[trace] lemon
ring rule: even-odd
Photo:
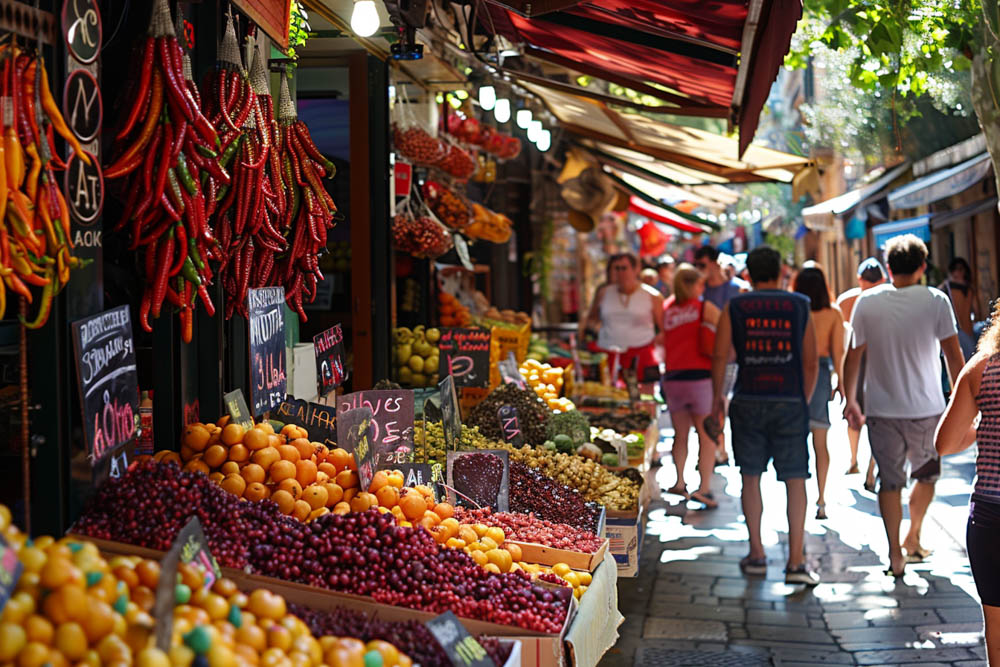
[[[2,622],[0,625],[0,661],[7,663],[12,661],[27,643],[27,636],[23,627],[19,624],[8,622]]]
[[[407,364],[412,371],[418,374],[423,372],[424,368],[424,359],[419,356],[415,355],[409,357]]]
[[[552,572],[557,575],[562,577],[571,571],[571,567],[564,563],[557,563],[552,566]]]

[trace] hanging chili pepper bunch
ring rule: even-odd
[[[0,46],[0,123],[3,135],[0,144],[0,185],[5,191],[0,198],[0,306],[0,318],[6,310],[6,289],[10,289],[31,304],[35,300],[29,286],[42,287],[41,299],[35,317],[30,321],[20,318],[27,328],[39,328],[47,322],[54,296],[68,283],[71,268],[81,267],[81,260],[73,256],[68,207],[53,172],[66,167],[55,151],[53,129],[59,133],[85,163],[90,164],[90,159],[67,126],[51,93],[44,61],[40,55],[23,50],[14,41]]]
[[[275,254],[286,250],[287,242],[279,227],[284,201],[277,193],[283,190],[280,175],[273,170],[272,145],[278,136],[266,74],[258,47],[254,47],[250,76],[243,68],[234,28],[230,17],[220,50],[220,58],[210,90],[216,93],[211,105],[212,118],[225,142],[235,143],[231,187],[220,189],[216,228],[225,257],[220,269],[226,301],[225,313],[228,320],[235,311],[245,317],[247,289],[272,285]]]
[[[332,228],[337,210],[334,202],[321,182],[322,177],[332,178],[336,172],[333,163],[324,157],[315,146],[305,123],[299,120],[288,90],[287,74],[283,72],[279,100],[278,121],[280,136],[275,148],[279,150],[285,201],[282,227],[287,237],[292,239],[290,250],[283,256],[276,258],[276,275],[285,287],[286,302],[297,311],[303,321],[307,321],[302,305],[304,300],[311,303],[316,297],[316,283],[324,278],[318,264],[318,256],[326,247],[328,230]]]
[[[154,0],[150,26],[142,48],[140,78],[131,96],[132,106],[115,138],[114,161],[104,172],[107,180],[118,182],[126,203],[124,213],[114,230],[129,229],[132,250],[140,249],[145,283],[139,318],[143,330],[152,331],[148,316],[159,317],[165,301],[180,312],[182,339],[188,343],[192,338],[194,300],[199,296],[208,315],[213,315],[215,309],[205,286],[213,279],[209,259],[220,259],[218,246],[208,222],[208,202],[202,186],[203,173],[224,182],[229,179],[219,162],[219,140],[214,128],[201,111],[197,89],[184,66],[184,51],[176,36],[167,0]]]

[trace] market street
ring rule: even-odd
[[[945,459],[943,475],[924,527],[923,545],[935,551],[926,564],[908,564],[906,577],[897,584],[882,573],[888,565],[886,540],[875,496],[863,489],[863,474],[844,477],[849,461],[845,422],[835,418],[830,434],[831,466],[827,492],[829,520],[815,521],[815,477],[806,485],[811,499],[806,522],[807,559],[820,574],[823,583],[813,589],[783,583],[787,536],[784,512],[784,489],[770,469],[761,480],[765,503],[763,531],[769,559],[767,579],[741,576],[738,563],[748,550],[739,502],[740,478],[736,467],[719,467],[712,487],[721,507],[713,512],[685,510],[677,496],[663,496],[650,505],[637,579],[619,579],[619,607],[626,618],[617,645],[603,658],[601,665],[800,665],[822,664],[895,665],[900,664],[985,666],[981,611],[964,549],[967,506],[974,469],[974,451]],[[674,475],[668,454],[656,475],[662,489],[673,485]],[[869,455],[864,431],[859,459],[863,471]],[[660,442],[661,451],[669,451],[670,439]],[[692,460],[687,480],[695,479]],[[840,414],[834,403],[830,414]]]

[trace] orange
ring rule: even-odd
[[[280,434],[285,436],[287,438],[293,438],[297,437],[298,431],[298,427],[293,424],[287,424],[281,429]]]
[[[268,445],[277,449],[280,446],[284,444],[280,436],[279,436],[272,433],[268,435]]]
[[[266,473],[263,467],[255,463],[251,463],[243,467],[240,472],[241,476],[245,479],[247,483],[262,483],[266,477]]]
[[[315,463],[308,459],[304,459],[298,461],[295,465],[296,469],[296,473],[295,477],[303,487],[307,486],[317,480],[318,469]]]
[[[522,551],[520,546],[516,544],[512,543],[505,543],[504,548],[511,554],[512,561],[516,562],[520,562],[522,559]]]
[[[295,478],[288,478],[278,483],[278,489],[286,491],[295,499],[299,499],[302,494],[302,487]]]
[[[242,497],[247,485],[247,481],[244,477],[237,473],[231,473],[224,478],[220,484],[221,487],[228,492],[238,497]]]
[[[291,445],[279,445],[277,448],[282,459],[282,460],[289,461],[294,464],[298,462],[302,458],[298,449]]]
[[[159,582],[160,568],[159,563],[152,560],[144,559],[134,566],[134,570],[138,577],[139,584],[152,590],[156,588]]]
[[[314,455],[317,462],[325,462],[329,453],[329,449],[323,444],[316,442],[311,442],[311,444],[314,449]]]
[[[253,623],[243,622],[236,632],[236,640],[239,644],[248,646],[259,652],[267,649],[267,638],[264,629],[258,625]]]
[[[412,488],[416,491],[425,497],[433,497],[433,491],[428,486],[424,485],[418,485]]]
[[[212,434],[201,424],[191,424],[185,430],[183,438],[183,444],[189,447],[196,452],[203,451],[208,444]]]
[[[321,471],[317,471],[316,476],[315,483],[325,483],[330,481],[330,477],[325,473]]]
[[[330,507],[341,501],[343,499],[344,493],[343,489],[335,483],[331,482],[327,482],[322,485],[326,488],[328,496],[327,506]]]
[[[228,451],[228,460],[238,463],[242,463],[248,461],[250,457],[250,451],[245,444],[235,444]]]
[[[403,487],[405,483],[405,479],[401,471],[392,471],[389,476],[388,484],[395,488],[399,489]]]
[[[344,489],[342,501],[348,503],[361,491],[357,487],[351,487],[351,488]]]
[[[225,476],[222,472],[212,472],[209,476],[210,481],[214,483],[218,484],[222,482]]]
[[[77,567],[66,559],[61,557],[50,557],[45,563],[40,572],[40,582],[43,587],[50,589],[58,588],[82,576]]]
[[[482,567],[487,571],[496,574],[501,574],[501,571],[497,565],[491,562]]]
[[[182,444],[180,450],[180,457],[182,461],[186,461],[190,460],[195,457],[198,453],[194,452],[191,448],[186,445]]]
[[[258,428],[252,428],[242,437],[242,444],[246,446],[251,451],[262,449],[269,445],[269,440],[268,435]],[[222,439],[225,440],[225,435]]]
[[[252,457],[253,462],[258,464],[266,470],[269,470],[273,464],[281,459],[280,454],[276,448],[269,446],[255,451]]]
[[[487,529],[485,536],[490,538],[498,545],[504,544],[505,538],[505,534],[502,528],[493,526]]]
[[[425,514],[417,523],[422,526],[429,531],[434,528],[436,524],[435,521],[430,518],[430,516]]]
[[[207,464],[199,458],[190,460],[183,468],[186,471],[191,472],[195,472],[207,475],[209,474],[210,470]]]
[[[205,464],[214,469],[220,466],[226,461],[228,453],[227,449],[221,445],[216,444],[206,449],[202,458]]]
[[[335,480],[342,488],[347,489],[358,487],[360,482],[359,478],[356,472],[348,469],[344,469],[336,475]]]
[[[422,517],[426,509],[426,503],[420,495],[413,492],[408,493],[399,500],[399,505],[406,518],[412,521]]]
[[[426,510],[421,520],[422,521],[426,519],[432,522],[431,525],[434,526],[438,525],[441,521],[441,518],[434,512],[430,510]]]
[[[435,504],[434,511],[442,520],[452,518],[454,514],[454,509],[452,505],[445,502]]]
[[[318,464],[318,471],[327,474],[331,478],[335,477],[338,472],[336,468],[332,463],[324,461]]]
[[[40,643],[30,642],[17,654],[17,667],[42,667],[48,660],[50,652],[48,647]],[[86,653],[86,646],[82,652]]]
[[[57,589],[44,598],[43,605],[44,614],[54,623],[61,624],[85,618],[87,611],[87,597],[83,588],[71,584],[67,584]]]
[[[464,541],[470,544],[478,541],[478,536],[474,530],[469,526],[463,525],[459,527],[458,533],[458,537]]]
[[[351,499],[349,506],[352,512],[363,512],[369,509],[370,507],[367,497],[360,494]]]
[[[239,464],[233,461],[227,461],[221,466],[219,471],[224,475],[235,474],[239,475],[240,468]]]
[[[399,496],[399,492],[395,487],[387,484],[375,492],[379,505],[387,508],[391,508],[398,504]]]
[[[89,642],[94,643],[104,636],[112,632],[115,624],[115,613],[111,606],[107,603],[93,598],[89,598],[87,604],[87,612],[85,617],[82,621],[83,628]]]
[[[237,424],[227,424],[223,429],[221,438],[223,443],[229,446],[239,443],[245,439],[244,431],[243,427]]]
[[[471,551],[470,555],[472,558],[478,565],[483,566],[487,564],[489,560],[485,552],[481,551]]]
[[[136,603],[143,611],[147,612],[151,611],[155,602],[155,595],[151,589],[144,585],[140,585],[130,592],[130,597],[131,601]]]
[[[249,484],[244,492],[243,497],[250,501],[255,501],[262,500],[269,497],[269,492],[266,486],[259,482],[255,482],[250,484]]]
[[[322,507],[312,511],[307,518],[307,521],[311,521],[323,515],[331,512],[327,507]]]
[[[388,485],[388,474],[384,471],[377,471],[373,476],[371,483],[368,490],[373,493],[377,493],[379,490]]]
[[[459,533],[460,525],[456,519],[452,518],[442,519],[440,527],[447,532],[449,537],[453,537]]]
[[[290,440],[289,445],[295,447],[299,452],[301,459],[308,459],[313,456],[316,452],[314,445],[307,439],[303,437],[301,437]]]
[[[51,644],[55,630],[53,624],[45,617],[37,614],[33,614],[26,619],[23,625],[26,636],[28,641],[33,641],[48,645]]]
[[[458,538],[449,538],[445,543],[446,546],[450,548],[463,548],[467,545],[464,541]]]
[[[275,623],[270,626],[267,631],[267,638],[269,647],[279,649],[284,652],[290,649],[292,644],[293,639],[290,632],[286,628],[279,624]]]
[[[397,504],[390,509],[390,511],[397,520],[398,521],[405,520],[405,516],[402,511],[401,507]]]
[[[292,513],[293,517],[301,521],[305,521],[308,517],[312,510],[312,508],[306,500],[299,499],[295,501]]]
[[[328,493],[325,487],[321,485],[314,484],[307,487],[303,490],[302,497],[310,506],[312,510],[316,510],[325,507],[329,498]],[[359,512],[364,510],[355,510]]]
[[[342,448],[338,447],[338,448],[331,450],[327,457],[327,461],[333,464],[339,472],[348,468],[355,468],[354,456]]]
[[[335,514],[341,514],[341,515],[349,513],[351,509],[350,505],[346,502],[338,502],[333,508],[332,512]]]
[[[278,460],[271,465],[268,471],[272,482],[279,483],[287,479],[295,479],[296,468],[293,462],[286,460]],[[261,451],[268,452],[270,448]]]
[[[162,450],[161,452],[157,452],[157,456],[162,454],[161,458],[155,459],[164,464],[172,463],[180,465],[181,461],[179,454],[177,452],[166,450]]]

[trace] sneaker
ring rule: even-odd
[[[785,584],[804,584],[808,586],[816,586],[821,582],[818,574],[808,569],[805,564],[803,564],[793,569],[785,569]]]
[[[749,556],[747,556],[740,560],[739,566],[741,571],[744,575],[749,575],[764,576],[767,572],[767,558],[754,559]]]

